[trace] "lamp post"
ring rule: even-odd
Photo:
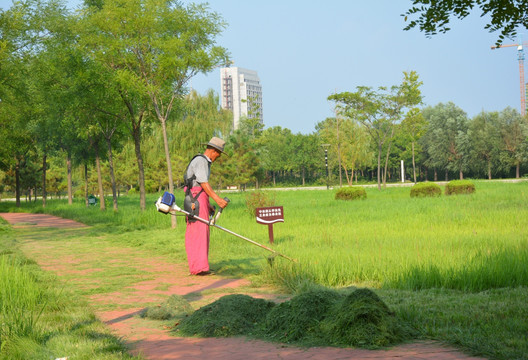
[[[328,160],[328,146],[329,148],[330,144],[323,144],[321,145],[324,149],[325,153],[325,164],[326,168],[327,184],[327,191],[329,188],[329,177]]]

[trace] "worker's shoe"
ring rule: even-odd
[[[210,270],[206,271],[203,271],[199,273],[195,274],[198,276],[201,276],[214,275],[214,272]]]

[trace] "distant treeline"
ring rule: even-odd
[[[0,194],[14,193],[18,204],[21,196],[43,196],[43,207],[49,194],[67,197],[71,204],[74,195],[87,199],[89,194],[112,194],[114,211],[118,209],[118,197],[123,192],[139,192],[141,209],[145,209],[145,193],[172,190],[182,183],[182,174],[188,162],[213,135],[227,140],[226,153],[214,166],[211,181],[218,188],[256,186],[349,184],[376,181],[379,189],[384,183],[401,180],[401,161],[404,161],[405,179],[412,181],[443,180],[468,177],[475,178],[520,177],[528,170],[528,130],[526,118],[510,107],[500,112],[483,112],[471,119],[452,102],[423,108],[420,80],[416,71],[405,72],[401,84],[387,88],[356,87],[356,91],[329,95],[328,100],[335,102],[335,117],[320,120],[311,134],[294,134],[286,127],[265,128],[257,113],[241,120],[239,129],[232,129],[232,113],[220,108],[218,95],[212,90],[203,95],[189,90],[186,85],[193,76],[230,63],[227,50],[214,43],[225,25],[220,15],[201,5],[145,0],[126,0],[86,1],[77,13],[71,12],[58,1],[32,0],[14,3],[9,9],[0,12]],[[107,206],[100,200],[101,209]]]

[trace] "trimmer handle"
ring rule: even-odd
[[[228,203],[230,202],[230,199],[226,197],[225,197],[222,199]],[[224,208],[220,208],[219,211],[219,213],[221,213],[223,209]]]
[[[223,210],[224,209],[220,207],[219,211],[218,212],[214,218],[213,223],[213,224],[216,223],[221,214]],[[230,202],[230,198],[229,200],[226,196],[224,199],[228,204]]]

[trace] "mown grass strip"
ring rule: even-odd
[[[20,239],[15,231],[10,230],[4,221],[0,218],[0,288],[0,322],[2,326],[0,330],[0,359],[19,360],[38,359],[46,360],[65,357],[72,359],[106,359],[110,360],[139,359],[128,354],[125,345],[110,333],[91,311],[86,301],[77,295],[75,289],[59,282],[54,275],[41,271],[35,262],[26,258],[18,249]]]

